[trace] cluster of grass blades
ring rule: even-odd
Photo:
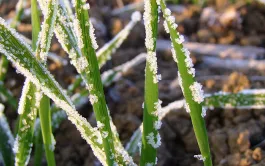
[[[0,65],[0,91],[2,100],[18,111],[19,116],[17,132],[13,135],[4,114],[4,105],[0,103],[0,154],[5,165],[27,165],[31,155],[32,147],[35,146],[34,157],[34,165],[41,165],[42,155],[44,149],[47,162],[49,166],[56,165],[54,154],[55,142],[53,131],[58,128],[61,122],[67,118],[74,124],[84,140],[91,146],[94,154],[103,165],[127,165],[132,166],[136,165],[132,158],[139,149],[141,158],[139,165],[145,166],[157,165],[157,150],[161,144],[159,130],[162,124],[161,120],[174,108],[181,109],[183,106],[190,115],[201,154],[193,156],[203,161],[205,166],[211,166],[212,162],[204,118],[206,114],[206,109],[219,108],[239,108],[244,109],[265,107],[265,90],[246,90],[235,94],[225,93],[203,94],[202,85],[195,81],[195,71],[188,51],[183,45],[184,37],[176,31],[177,25],[171,11],[167,8],[164,0],[144,0],[144,20],[146,36],[145,43],[147,53],[140,54],[129,62],[100,74],[99,70],[111,57],[112,53],[125,41],[133,27],[141,20],[141,12],[134,12],[128,25],[110,41],[96,52],[98,47],[94,33],[94,29],[89,16],[89,4],[82,0],[72,0],[76,12],[73,12],[69,1],[45,0],[31,0],[32,30],[32,47],[25,43],[21,35],[14,30],[24,9],[21,4],[26,1],[20,0],[15,23],[9,25],[0,17],[0,51],[26,79],[19,104],[9,91],[4,87],[3,81],[5,77],[7,61]],[[120,141],[118,134],[110,116],[110,112],[105,99],[103,88],[118,80],[123,72],[142,62],[146,59],[145,78],[145,93],[143,107],[143,124],[136,130],[125,149]],[[158,73],[158,69],[156,53],[156,44],[158,29],[159,14],[165,19],[164,25],[165,29],[170,35],[172,46],[172,53],[179,70],[178,79],[184,96],[184,100],[174,102],[163,108],[161,106],[161,102],[158,98],[158,84],[162,77]],[[69,56],[72,65],[76,68],[78,75],[74,83],[70,85],[65,92],[46,68],[46,63],[53,33],[54,33],[62,47]],[[97,127],[92,127],[89,122],[76,111],[76,108],[89,100],[92,105],[97,123]],[[41,26],[38,5],[40,6],[44,19]],[[75,89],[80,87],[84,81],[85,87],[75,94]],[[50,99],[55,103],[50,105]]]

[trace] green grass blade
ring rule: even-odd
[[[106,165],[106,158],[104,154],[101,150],[103,148],[101,143],[102,139],[97,129],[91,127],[91,125],[81,116],[77,112],[68,96],[67,96],[59,85],[47,70],[43,64],[42,64],[34,57],[33,52],[29,46],[24,42],[21,36],[17,34],[14,30],[9,27],[1,17],[0,20],[0,52],[7,56],[8,58],[13,64],[17,69],[20,72],[32,82],[36,85],[36,87],[41,89],[43,93],[53,100],[59,107],[66,111],[68,118],[77,128],[80,132],[83,138],[90,144],[92,149],[93,149],[94,153],[103,164]]]
[[[38,119],[37,118],[35,122],[34,135],[34,166],[41,166],[42,161],[42,157],[44,149],[43,146],[42,135],[40,125],[40,120]]]
[[[141,16],[140,12],[136,11],[138,12],[134,12],[131,17],[131,20],[122,31],[121,31],[110,41],[103,46],[96,54],[98,58],[98,62],[100,69],[106,62],[106,61],[110,59],[111,58],[111,54],[116,51],[117,47],[118,49],[124,41],[128,36],[130,32],[133,28],[137,22],[141,20]]]
[[[39,100],[40,95],[35,85],[28,80],[27,78],[23,87],[22,95],[20,101],[18,111],[19,115],[19,125],[15,144],[16,150],[15,165],[27,165],[29,161],[33,143],[34,127],[35,122],[37,114],[37,110],[39,109],[40,98]],[[31,2],[32,20],[33,31],[32,32],[32,40],[33,38],[32,46],[34,50],[36,49],[37,45],[36,45],[38,37],[38,34],[40,30],[40,24],[38,11],[36,1],[32,0]]]
[[[80,0],[74,0],[74,6],[76,10],[76,17],[74,20],[75,31],[77,36],[78,41],[78,45],[81,50],[83,56],[79,59],[77,63],[82,65],[77,68],[80,72],[86,71],[87,77],[87,82],[89,82],[88,89],[90,93],[89,98],[94,110],[99,130],[101,134],[103,141],[103,145],[108,165],[114,165],[115,159],[115,151],[113,141],[113,134],[111,130],[109,113],[107,107],[100,75],[98,63],[95,51],[98,47],[93,33],[94,30],[91,22],[90,22],[88,13],[89,5]]]
[[[6,118],[4,114],[4,105],[0,104],[0,139],[1,137],[0,146],[0,152],[2,155],[5,165],[8,166],[14,165],[14,154],[12,149],[14,142],[14,138],[11,131],[9,127],[9,125]]]
[[[197,140],[201,153],[201,160],[203,160],[205,166],[212,166],[211,156],[205,122],[202,115],[204,111],[201,104],[204,98],[203,94],[202,87],[197,81],[196,83],[194,78],[195,74],[195,69],[193,68],[193,64],[191,59],[189,55],[189,51],[183,47],[183,43],[184,37],[179,34],[176,30],[177,25],[175,22],[175,17],[171,16],[171,12],[166,6],[164,0],[158,0],[159,5],[160,5],[165,19],[164,26],[165,24],[165,29],[170,35],[172,45],[172,49],[173,57],[176,62],[178,66],[179,72],[179,79],[186,102],[186,108],[188,112],[190,112],[192,122]]]
[[[19,126],[14,147],[15,151],[14,152],[16,156],[15,159],[15,165],[21,166],[23,165],[27,165],[29,161],[32,146],[33,142],[34,125],[37,114],[38,105],[38,101],[36,99],[35,95],[37,95],[35,86],[27,80],[26,79],[23,89],[21,98],[19,104],[18,112],[20,116],[19,119]]]
[[[58,4],[57,0],[48,0],[46,3],[44,10],[46,11],[44,15],[44,21],[42,25],[42,30],[41,30],[37,48],[36,53],[37,58],[39,58],[45,63],[47,59],[48,53],[51,43],[51,39],[53,35],[55,24],[57,14]],[[54,152],[53,152],[55,148],[55,140],[52,133],[51,120],[50,103],[50,99],[45,95],[41,96],[39,112],[43,141],[45,149],[46,158],[49,166],[54,166],[56,165],[55,161]]]
[[[43,139],[44,146],[46,155],[46,158],[49,166],[53,166],[57,165],[55,163],[54,151],[55,147],[55,140],[52,133],[51,120],[50,104],[50,100],[46,95],[44,98],[43,96],[40,102],[39,114],[40,116],[41,128]]]
[[[144,6],[144,19],[146,35],[145,43],[147,50],[146,64],[145,73],[145,88],[144,105],[143,126],[143,130],[141,150],[141,157],[140,164],[141,166],[150,165],[155,165],[157,161],[156,157],[157,153],[157,149],[161,144],[160,140],[160,136],[158,130],[161,127],[156,125],[161,123],[158,120],[157,112],[161,103],[158,99],[158,84],[159,78],[157,74],[157,65],[156,48],[156,44],[158,23],[158,7],[155,0],[146,0]]]
[[[265,107],[265,90],[263,89],[247,89],[237,93],[233,93],[219,92],[213,94],[205,95],[205,100],[203,104],[203,106],[211,109],[214,108],[235,109],[233,108],[242,109],[264,109]]]

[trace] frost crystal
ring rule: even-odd
[[[148,51],[147,60],[148,64],[149,62],[150,69],[153,74],[153,81],[154,83],[158,83],[159,79],[158,81],[157,72],[157,60],[156,53],[154,52]]]
[[[202,111],[201,116],[204,118],[206,115],[206,111],[207,111],[205,107],[202,107]]]
[[[155,43],[153,36],[152,28],[151,23],[152,19],[153,15],[152,17],[151,5],[151,1],[149,0],[145,0],[144,3],[144,10],[145,10],[143,18],[144,18],[144,22],[146,31],[146,35],[145,44],[147,49],[149,50],[153,50],[154,48],[154,41]]]
[[[74,30],[78,40],[78,46],[81,50],[84,46],[84,45],[82,37],[82,29],[81,29],[79,20],[77,18],[74,18],[73,22],[74,20],[73,26],[74,24]]]
[[[204,98],[203,90],[202,89],[202,85],[200,83],[196,82],[195,82],[189,87],[192,93],[193,100],[198,103],[199,103],[203,102]]]
[[[105,125],[99,121],[97,121],[97,127],[100,129],[104,128]]]
[[[155,121],[154,123],[154,127],[157,131],[158,130],[161,128],[162,123],[159,119],[158,121]]]
[[[136,22],[140,21],[142,16],[140,12],[139,11],[135,11],[131,16],[131,20],[134,22]]]
[[[165,29],[166,33],[170,33],[170,31],[168,27],[167,21],[165,20],[163,24]]]
[[[158,132],[155,139],[155,137],[153,132],[152,132],[150,133],[146,136],[146,137],[148,144],[149,144],[154,148],[156,149],[157,148],[161,145],[161,138],[159,133]],[[156,138],[156,142],[155,140]]]
[[[188,103],[186,102],[185,101],[184,108],[185,108],[187,113],[190,113],[191,111]]]
[[[89,32],[92,44],[92,45],[95,50],[99,47],[98,46],[94,32],[95,30],[91,21],[89,21]]]
[[[92,105],[98,102],[98,97],[96,95],[90,94],[89,97],[90,101]]]
[[[194,155],[194,158],[197,158],[198,160],[205,161],[206,158],[201,155]]]
[[[165,10],[165,14],[166,16],[170,16],[171,14],[171,10],[167,8]]]
[[[90,9],[90,7],[89,3],[87,3],[83,5],[83,9],[88,10]]]
[[[182,44],[185,40],[183,35],[180,35],[179,38],[175,39],[175,40],[178,44]]]

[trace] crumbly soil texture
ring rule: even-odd
[[[202,7],[184,2],[180,5],[168,3],[181,13],[174,13],[178,25],[178,31],[184,35],[187,41],[192,42],[248,46],[265,47],[265,6],[255,2],[251,3],[239,2],[232,5],[225,1],[217,0],[216,3],[210,3]],[[213,161],[215,166],[247,166],[251,165],[260,166],[265,165],[265,110],[245,110],[216,108],[207,111],[206,122]],[[144,76],[145,62],[125,72],[121,79],[105,88],[106,99],[114,122],[118,130],[122,143],[126,145],[133,133],[141,125],[143,113],[142,106],[144,98]],[[162,139],[162,144],[158,150],[158,166],[203,166],[202,162],[195,159],[194,155],[200,154],[189,115],[185,110],[174,110],[163,119],[163,124],[160,132]],[[265,79],[253,79],[253,76],[265,77],[265,72],[256,70],[244,70],[244,71],[210,67],[204,63],[201,55],[191,54],[196,70],[196,77],[204,86],[205,93],[211,93],[220,91],[235,92],[249,88],[265,88]],[[56,143],[55,154],[57,166],[89,166],[100,165],[89,146],[81,137],[78,130],[66,119],[55,132]],[[140,0],[123,0],[121,4],[118,0],[90,0],[91,9],[90,13],[95,23],[96,34],[99,45],[102,46],[117,34],[128,22],[130,18],[130,13],[126,12],[116,16],[111,16],[112,12],[119,7],[133,3],[140,2]],[[177,80],[178,68],[172,57],[171,52],[161,50],[157,53],[158,59],[158,72],[162,75],[162,79],[159,83],[159,96],[163,106],[177,100],[183,99],[182,93]],[[127,39],[102,69],[102,72],[124,63],[146,50],[144,45],[145,35],[143,22],[136,25]],[[63,66],[57,64],[49,60],[49,69],[59,83],[65,88],[74,81],[77,72],[70,64]],[[23,76],[17,74],[15,69],[10,64],[5,84],[19,100],[24,80]],[[0,10],[1,17],[8,19],[14,17],[16,0],[3,0]],[[89,120],[91,124],[95,124],[95,120],[90,103],[86,103],[83,107],[78,110],[80,114]],[[30,38],[31,32],[30,18],[25,17],[16,30]],[[16,111],[7,106],[6,114],[12,129],[14,131],[17,115]],[[51,50],[68,61],[68,57],[54,37]],[[158,39],[169,40],[169,36],[163,29],[163,22],[160,21]],[[139,163],[139,153],[133,158]],[[223,16],[230,12],[233,18]],[[213,13],[204,15],[205,10]],[[261,55],[260,60],[264,59],[265,55]],[[42,165],[47,165],[45,158]],[[29,165],[33,165],[32,158]]]

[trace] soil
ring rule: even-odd
[[[174,14],[179,25],[178,30],[190,41],[205,43],[246,45],[265,47],[265,6],[253,2],[252,4],[239,3],[232,5],[215,4],[203,8],[188,4],[184,4],[185,9],[183,13]],[[233,110],[215,109],[207,111],[206,122],[214,165],[221,166],[247,166],[251,165],[260,166],[265,165],[265,110]],[[121,141],[125,145],[142,121],[142,106],[144,94],[144,72],[145,64],[143,63],[125,73],[120,80],[105,89],[106,98],[114,123],[117,127]],[[162,144],[158,151],[158,166],[202,166],[202,162],[192,157],[200,153],[198,147],[189,115],[183,109],[170,112],[164,119],[161,130]],[[94,156],[90,148],[73,125],[66,119],[55,132],[56,143],[55,154],[57,166],[85,166],[100,165],[98,161]],[[208,79],[201,82],[206,93],[216,92],[222,90],[234,93],[247,88],[265,88],[265,81],[250,80],[249,76],[263,76],[265,72],[253,71],[234,71],[222,69],[212,69],[204,65],[197,59],[196,55],[192,55],[196,70],[196,77],[220,75],[226,77],[220,80]],[[110,17],[110,12],[117,7],[116,1],[102,0],[91,0],[91,14],[96,20],[100,28],[96,29],[96,34],[100,47],[108,41],[125,26],[130,17]],[[183,98],[180,88],[176,84],[177,73],[178,69],[170,54],[166,52],[158,52],[158,60],[159,72],[162,76],[162,81],[159,82],[159,97],[165,107],[169,103]],[[115,67],[133,58],[140,53],[145,52],[144,41],[145,35],[143,23],[139,23],[133,30],[128,38],[112,57],[110,61],[103,67],[102,71]],[[49,68],[59,83],[65,88],[72,82],[77,73],[71,65],[59,66],[49,60]],[[16,73],[10,65],[5,84],[18,99],[20,95],[24,78]],[[0,8],[0,14],[7,19],[13,17],[16,0],[5,1]],[[91,106],[88,102],[79,112],[93,124],[95,122]],[[30,38],[31,28],[29,19],[25,18],[18,27],[19,31]],[[55,39],[50,50],[67,59],[67,56]],[[6,114],[10,122],[11,127],[14,128],[16,116],[16,112],[7,106]],[[162,22],[160,22],[158,37],[162,39],[169,39],[167,34],[163,30]],[[124,0],[124,5],[136,2],[132,0]],[[235,17],[226,19],[225,13],[229,13]],[[139,157],[135,156],[135,161],[139,161]],[[204,13],[211,12],[210,16]],[[32,159],[29,165],[33,165]],[[45,159],[42,165],[46,165]]]

